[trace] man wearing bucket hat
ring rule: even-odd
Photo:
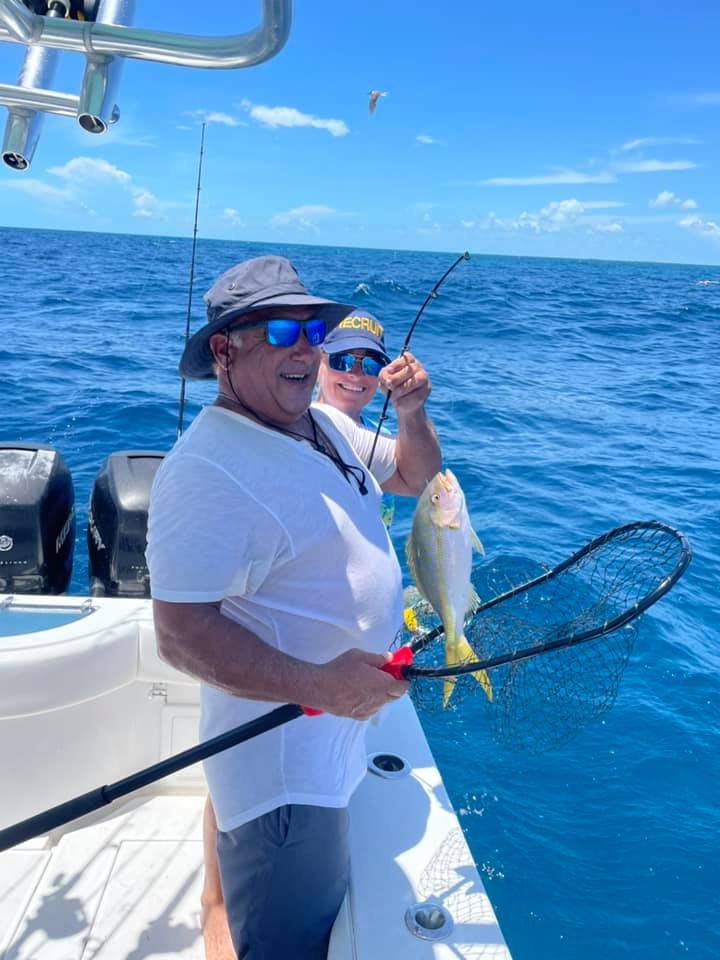
[[[362,466],[368,432],[337,411],[310,406],[324,338],[353,308],[310,295],[287,259],[262,257],[239,264],[221,276],[206,295],[208,322],[187,343],[179,368],[185,378],[217,379],[218,398],[203,410],[165,459],[153,484],[148,527],[148,555],[159,653],[165,660],[202,681],[201,735],[204,740],[270,711],[280,702],[296,702],[324,711],[320,717],[302,717],[208,760],[205,767],[217,819],[220,872],[235,952],[256,960],[284,957],[325,958],[330,930],[345,893],[348,878],[347,803],[365,771],[364,720],[406,691],[406,685],[377,669],[403,620],[400,565],[379,516],[380,478],[404,491],[419,493],[441,464],[437,440],[423,410],[430,386],[421,367],[405,356],[385,368],[399,423],[398,441],[381,437],[375,455],[382,467],[372,475]]]

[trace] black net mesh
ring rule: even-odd
[[[465,634],[479,661],[526,652],[529,657],[490,668],[485,675],[466,673],[454,678],[446,710],[456,707],[470,694],[479,694],[494,740],[513,749],[541,752],[570,739],[580,727],[601,716],[612,706],[638,631],[638,615],[671,587],[687,565],[690,551],[683,537],[664,525],[653,523],[627,525],[598,539],[550,572],[525,560],[501,558],[474,571],[473,582],[483,602],[479,610],[466,625]],[[437,616],[417,595],[409,594],[413,613],[405,619],[415,631],[406,630],[402,642],[422,646],[417,640],[440,623]],[[443,710],[444,678],[419,675],[413,679],[411,693],[418,706],[426,710]],[[423,670],[444,667],[444,637],[443,633],[415,654],[414,667]],[[561,648],[542,653],[546,644],[561,643]]]

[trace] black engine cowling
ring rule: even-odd
[[[149,497],[153,480],[165,454],[155,451],[126,451],[111,454],[104,462],[95,480],[90,500],[87,532],[89,561],[90,592],[93,596],[146,597],[150,596],[149,577],[145,556]]]
[[[39,594],[59,594],[67,589],[72,573],[75,531],[74,490],[71,475],[61,455],[51,446],[36,444],[0,443],[0,593]]]

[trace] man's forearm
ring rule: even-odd
[[[366,720],[385,704],[407,692],[407,683],[395,679],[381,669],[388,657],[358,649],[347,650],[324,664],[314,664],[294,658],[277,650],[240,625],[222,615],[216,604],[179,604],[155,600],[153,608],[156,634],[160,656],[174,667],[228,694],[252,700],[296,703],[355,720]]]
[[[221,614],[218,608],[205,604],[170,604],[154,601],[154,614],[159,653],[161,657],[177,669],[229,694],[250,699],[283,702],[300,702],[307,705],[314,705],[319,680],[317,666],[289,656],[265,643],[245,628]]]
[[[441,452],[435,429],[423,410],[418,410],[404,416],[398,415],[398,431],[396,439],[396,460],[398,473],[412,494],[419,495],[430,480],[441,469]]]

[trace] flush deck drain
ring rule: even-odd
[[[395,754],[384,752],[377,752],[368,755],[368,770],[372,773],[384,778],[391,779],[396,779],[404,777],[408,775],[411,769],[407,760],[400,756]]]
[[[432,941],[442,940],[450,936],[454,925],[452,917],[448,910],[440,904],[432,902],[424,902],[413,905],[405,912],[405,922],[411,934],[420,939]]]

